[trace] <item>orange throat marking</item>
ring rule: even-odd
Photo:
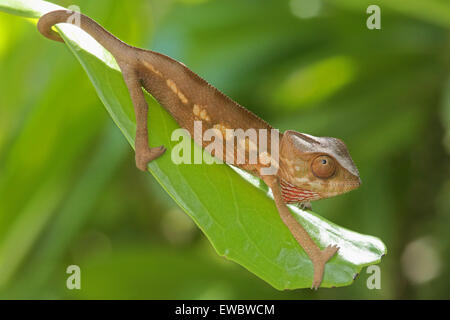
[[[285,203],[290,204],[305,202],[320,199],[319,193],[299,188],[295,186],[283,179],[281,179],[280,182],[281,190],[283,199]]]

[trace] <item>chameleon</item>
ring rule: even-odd
[[[279,143],[272,145],[273,136],[268,137],[268,145],[263,148],[258,142],[250,143],[246,140],[243,145],[246,150],[256,149],[256,153],[266,159],[250,163],[247,159],[242,163],[234,165],[262,179],[271,190],[275,204],[281,219],[297,242],[305,251],[313,265],[313,276],[311,288],[317,290],[322,281],[326,264],[339,250],[339,246],[331,244],[322,249],[314,242],[306,230],[292,215],[287,204],[298,204],[303,208],[310,208],[310,202],[348,192],[360,186],[361,182],[360,175],[343,140],[331,137],[318,137],[290,130],[281,133],[249,110],[240,105],[214,87],[182,63],[160,53],[131,46],[121,41],[89,17],[80,13],[78,19],[70,19],[74,12],[66,10],[57,10],[45,14],[38,21],[37,28],[42,35],[52,40],[64,42],[59,33],[51,28],[55,25],[61,23],[75,24],[90,35],[112,54],[121,70],[132,101],[136,119],[135,160],[137,168],[146,172],[148,163],[162,156],[166,150],[164,146],[150,147],[148,140],[148,107],[143,89],[149,93],[164,107],[180,126],[194,136],[195,121],[202,123],[202,130],[213,129],[224,133],[223,144],[227,138],[227,129],[253,129],[273,131]],[[267,157],[270,163],[276,163],[276,170],[270,174],[262,174],[263,168],[267,168]],[[205,148],[206,141],[194,141]],[[212,155],[226,161],[225,155]],[[280,155],[275,160],[274,154]]]

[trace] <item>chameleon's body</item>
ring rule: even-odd
[[[147,170],[148,163],[162,155],[166,151],[164,147],[149,148],[148,143],[147,114],[148,110],[142,87],[147,91],[171,114],[181,127],[187,129],[194,138],[194,121],[201,121],[203,133],[208,129],[219,130],[223,135],[224,149],[227,136],[226,129],[264,129],[270,132],[273,128],[264,121],[223,94],[182,64],[162,54],[129,46],[113,36],[90,18],[80,14],[80,27],[92,36],[114,56],[121,69],[132,99],[135,110],[137,126],[135,143],[137,167],[141,170]],[[264,146],[264,156],[270,160],[273,151],[280,155],[276,173],[269,175],[261,174],[261,169],[267,166],[267,159],[251,163],[247,161],[240,164],[235,160],[233,164],[262,178],[272,190],[276,205],[283,221],[313,262],[314,272],[313,287],[318,288],[322,280],[325,264],[339,249],[335,246],[329,246],[322,250],[316,245],[305,230],[294,218],[285,203],[298,203],[307,204],[311,201],[336,195],[352,190],[360,185],[359,174],[343,142],[337,139],[315,137],[287,130],[284,134],[276,131],[277,137],[281,143],[271,150],[271,135],[267,133],[267,142]],[[48,13],[39,20],[38,29],[44,36],[57,41],[63,41],[59,35],[50,28],[57,23],[73,23],[74,19],[69,19],[74,13],[69,11],[61,10]],[[261,156],[259,143],[251,144],[247,141],[242,141],[247,153],[251,147]],[[196,142],[205,148],[210,142],[201,140]],[[221,160],[226,161],[224,152]],[[233,154],[238,154],[234,149]]]

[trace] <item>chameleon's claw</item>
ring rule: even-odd
[[[313,289],[317,290],[319,287],[322,281],[326,262],[339,250],[339,246],[338,248],[337,245],[330,245],[320,252],[320,256],[316,259],[313,260],[314,276],[313,281],[311,289]]]
[[[136,152],[135,159],[137,168],[142,171],[147,171],[147,169],[148,163],[155,159],[156,159],[162,155],[166,150],[167,149],[163,146],[159,146],[159,147],[152,148],[148,148],[143,151],[139,152]]]
[[[322,252],[322,260],[323,258],[326,263],[339,249],[340,248],[336,245],[328,245]]]
[[[303,202],[299,203],[299,208],[302,210],[311,210],[312,208],[311,203],[309,202]]]
[[[320,286],[321,281],[318,281],[314,280],[312,285],[311,290],[315,290],[317,291],[319,286]]]

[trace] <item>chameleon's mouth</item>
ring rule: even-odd
[[[346,193],[358,188],[361,184],[361,181],[358,177],[358,181],[337,182],[332,184],[327,185],[327,190],[325,190],[322,194],[324,198],[327,198]]]
[[[327,181],[320,181],[319,183],[325,187],[335,188],[339,188],[348,189],[346,188],[353,189],[359,187],[362,183],[360,177],[354,177],[356,178],[342,181],[333,181],[335,182]]]
[[[358,188],[362,183],[363,182],[361,180],[359,176],[357,181],[344,182],[343,184],[347,186],[348,188],[349,186],[351,190]]]

